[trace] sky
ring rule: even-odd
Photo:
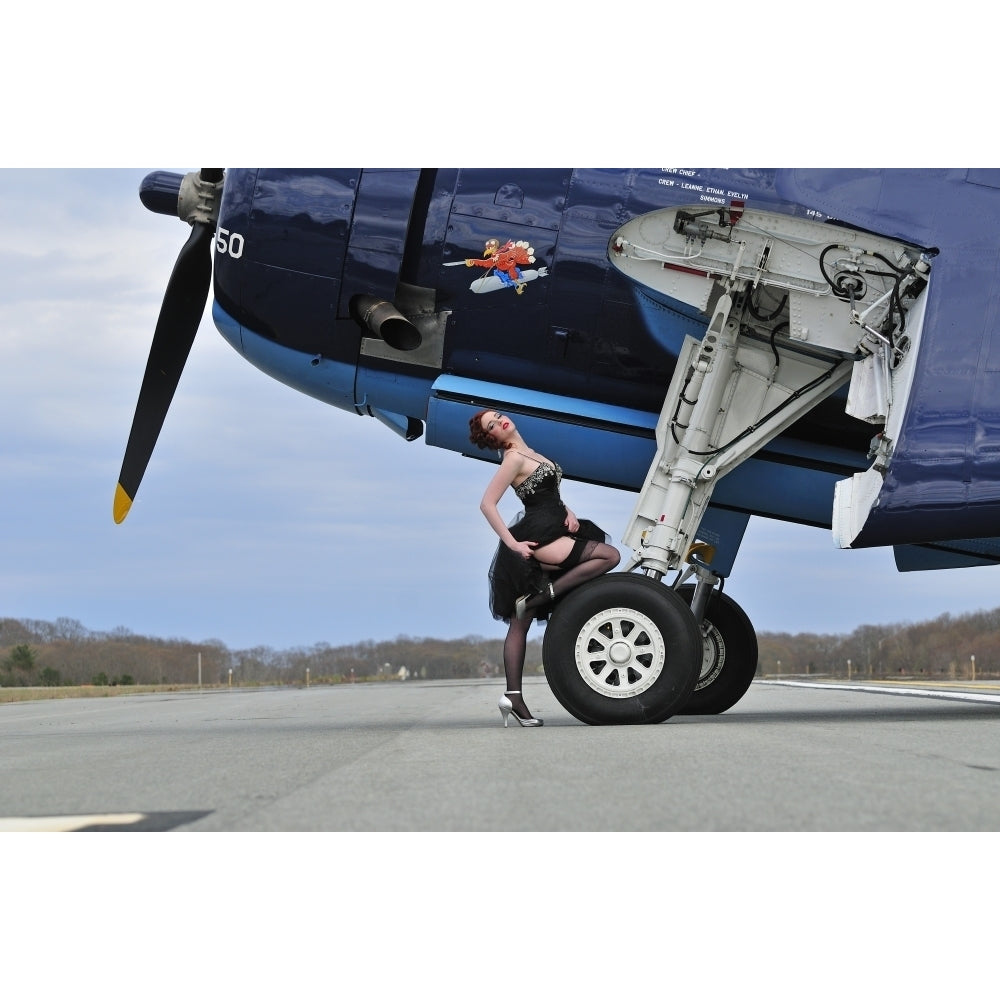
[[[68,616],[94,631],[124,630],[162,638],[217,639],[234,650],[261,646],[281,649],[409,637],[499,636],[504,630],[486,610],[486,570],[497,539],[478,509],[493,466],[416,442],[407,443],[376,421],[335,409],[278,384],[243,360],[216,331],[208,309],[134,506],[123,525],[112,522],[112,499],[163,291],[188,227],[179,220],[146,212],[138,200],[138,184],[150,168],[0,169],[0,553],[0,616],[51,621]],[[991,568],[899,575],[889,550],[839,551],[827,531],[753,518],[726,590],[761,631],[845,633],[860,625],[916,621],[1000,605],[999,576]],[[563,498],[580,515],[596,521],[619,543],[635,499],[631,493],[564,481]],[[500,509],[511,517],[520,507],[509,491]]]
[[[733,134],[692,105],[674,105],[669,134],[655,125],[664,111],[638,67],[660,65],[662,51],[652,39],[631,37],[627,65],[612,89],[600,87],[607,35],[587,33],[543,65],[525,65],[518,115],[498,114],[504,103],[481,84],[496,33],[490,17],[471,22],[478,46],[438,25],[444,61],[404,55],[396,76],[441,111],[431,118],[399,114],[407,92],[375,85],[371,59],[347,46],[331,65],[324,44],[281,21],[268,39],[281,60],[253,69],[253,95],[238,85],[251,70],[230,54],[246,50],[252,29],[232,22],[220,7],[210,15],[226,28],[208,111],[200,114],[201,79],[183,74],[171,28],[142,51],[99,38],[85,55],[75,46],[71,21],[46,37],[46,59],[68,76],[38,75],[30,51],[13,53],[0,79],[19,94],[7,118],[7,160],[0,177],[0,617],[76,620],[89,629],[278,649],[411,637],[503,636],[487,609],[486,570],[497,541],[478,506],[492,466],[398,437],[377,421],[331,408],[275,382],[243,360],[216,332],[208,309],[131,513],[121,526],[111,520],[112,499],[163,291],[189,228],[182,221],[146,212],[138,200],[139,182],[152,169],[191,171],[200,162],[469,165],[523,163],[730,162]],[[989,569],[899,575],[888,550],[839,551],[825,530],[752,519],[727,589],[760,631],[847,633],[862,624],[901,623],[1000,605],[1000,575]],[[633,507],[634,495],[565,481],[564,499],[619,541]],[[828,145],[783,147],[765,130],[741,138],[742,162],[837,162]],[[563,85],[583,63],[593,66],[586,101],[573,100]],[[797,48],[788,53],[787,73],[804,72],[816,56]],[[532,30],[563,35],[555,9],[538,15]],[[329,94],[330,73],[357,86],[309,103],[301,94]],[[961,133],[957,120],[942,115],[942,143]],[[18,11],[19,27],[37,30],[42,15]],[[402,9],[393,23],[403,32],[417,14]],[[511,517],[520,507],[509,493],[500,510]],[[931,115],[940,90],[921,105]],[[562,127],[552,134],[553,108]]]

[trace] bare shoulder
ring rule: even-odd
[[[511,450],[504,453],[500,464],[493,476],[487,491],[489,493],[496,491],[497,496],[504,491],[519,476],[521,469],[521,458]]]
[[[524,458],[515,449],[511,449],[504,452],[498,474],[510,482],[517,478],[522,473],[522,469],[524,462]]]

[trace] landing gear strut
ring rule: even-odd
[[[633,219],[615,234],[609,245],[609,259],[650,298],[668,304],[681,299],[710,318],[703,338],[685,337],[656,427],[656,452],[622,540],[636,553],[628,572],[594,580],[567,595],[553,610],[543,644],[546,675],[556,697],[570,713],[588,724],[657,723],[677,714],[716,714],[733,707],[748,690],[757,667],[757,638],[746,613],[721,590],[722,575],[712,569],[713,550],[697,535],[717,481],[851,380],[848,412],[872,423],[885,422],[893,396],[892,374],[908,348],[893,332],[904,324],[907,298],[917,299],[927,282],[928,265],[917,249],[869,234],[831,228],[817,221],[742,209],[736,213],[719,212],[716,224],[701,210],[669,209]],[[761,309],[759,295],[765,287],[778,307]],[[660,581],[689,564],[672,587]],[[681,585],[694,572],[696,584]]]
[[[758,645],[755,631],[748,617],[736,602],[721,592],[713,591],[700,621],[702,652],[699,677],[689,698],[680,710],[681,715],[719,714],[734,706],[746,693],[756,673],[758,658]],[[680,598],[690,605],[695,593],[695,586],[682,586],[676,592]]]

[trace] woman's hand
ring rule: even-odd
[[[564,523],[569,533],[574,534],[578,531],[580,526],[578,520],[573,512],[567,508],[567,515]]]
[[[515,541],[514,545],[510,546],[511,550],[519,555],[526,560],[532,558],[534,548],[537,547],[538,542],[524,541]]]

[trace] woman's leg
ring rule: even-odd
[[[554,594],[558,597],[583,583],[613,570],[620,562],[620,553],[615,547],[602,542],[588,541],[584,547],[579,563],[560,574],[553,582]]]
[[[522,692],[523,671],[526,652],[526,637],[532,621],[530,617],[522,620],[512,617],[503,648],[504,665],[508,696],[512,704],[514,713],[524,720],[532,717],[521,694],[513,694],[509,692]]]
[[[535,596],[526,602],[526,610],[531,611],[544,605],[554,597],[558,597],[581,584],[613,570],[620,561],[620,553],[615,547],[603,542],[587,541],[584,545],[577,563],[562,571],[552,582],[552,595],[547,591]],[[561,567],[547,567],[556,570]],[[572,554],[566,558],[572,559]]]

